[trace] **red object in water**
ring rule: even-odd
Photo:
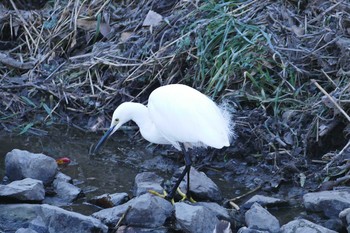
[[[56,159],[57,164],[60,165],[66,165],[70,163],[72,161],[67,157],[64,157]]]

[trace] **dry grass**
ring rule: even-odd
[[[49,1],[43,9],[30,11],[19,10],[13,0],[7,0],[7,6],[12,6],[11,11],[0,4],[0,93],[1,99],[0,118],[2,127],[8,131],[42,133],[41,126],[59,122],[91,130],[101,129],[106,125],[113,109],[122,101],[131,100],[145,102],[149,93],[157,86],[180,82],[188,84],[216,98],[232,99],[243,108],[261,108],[270,118],[264,123],[265,133],[263,137],[268,147],[265,151],[272,151],[276,148],[306,154],[316,144],[325,140],[341,123],[343,132],[341,147],[346,145],[349,105],[350,35],[350,4],[346,1],[242,1],[202,2],[194,3],[182,1],[125,1],[79,0]],[[151,28],[142,26],[143,20],[151,9],[165,17],[161,24]]]

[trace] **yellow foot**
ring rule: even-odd
[[[193,203],[197,203],[196,202],[190,195],[189,199],[186,194],[181,191],[180,188],[177,188],[177,190],[178,194],[183,198],[179,201],[183,201],[187,199],[191,202]]]
[[[161,197],[165,199],[167,199],[167,195],[168,195],[166,191],[164,190],[163,189],[163,194],[161,194],[156,191],[152,190],[148,190],[148,192],[154,195]],[[170,201],[174,206],[175,200],[174,202],[174,198],[173,197]]]

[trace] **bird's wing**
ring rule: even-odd
[[[175,84],[173,88],[159,88],[150,95],[148,106],[150,115],[155,125],[161,134],[177,148],[178,142],[195,144],[198,143],[202,143],[205,145],[220,148],[229,144],[227,123],[223,117],[220,110],[213,101],[212,101],[206,96],[191,88],[182,88],[183,85],[177,86]]]

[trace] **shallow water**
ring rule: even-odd
[[[169,179],[173,173],[171,170],[165,171],[160,168],[149,169],[143,166],[144,163],[148,163],[153,160],[155,154],[165,150],[172,150],[171,146],[165,146],[158,150],[153,150],[157,147],[148,143],[138,135],[135,135],[135,131],[119,132],[112,136],[103,147],[98,155],[90,156],[89,153],[90,148],[101,138],[103,132],[97,133],[84,133],[75,129],[60,127],[49,130],[47,135],[43,136],[23,135],[10,135],[3,132],[0,136],[0,177],[4,177],[5,171],[4,160],[6,153],[14,149],[18,149],[27,150],[34,153],[43,153],[56,159],[62,157],[69,157],[72,162],[68,166],[60,168],[63,173],[71,176],[74,180],[74,184],[83,189],[86,197],[80,199],[72,205],[64,208],[76,211],[85,214],[90,214],[97,210],[95,207],[86,203],[86,199],[106,193],[127,192],[131,197],[134,179],[137,173],[144,171],[154,171],[165,179]],[[217,172],[208,172],[210,177],[220,188],[225,198],[232,198],[239,191],[221,177],[222,174]],[[185,165],[181,160],[173,159],[176,164],[175,168]]]

